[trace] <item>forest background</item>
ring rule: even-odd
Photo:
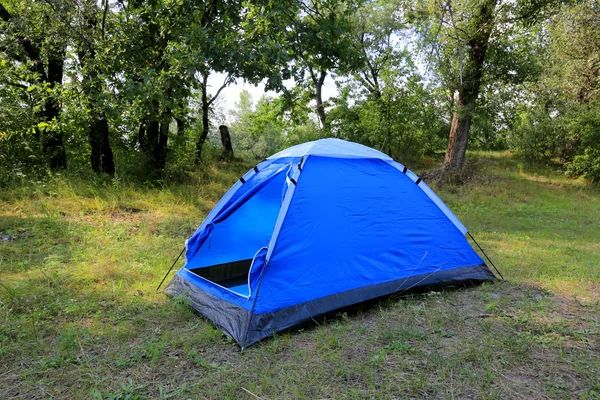
[[[142,182],[184,181],[192,172],[226,157],[261,159],[294,144],[325,137],[334,137],[355,141],[381,150],[402,161],[419,159],[424,155],[439,156],[442,173],[463,168],[466,150],[511,150],[528,161],[553,165],[568,175],[600,180],[600,8],[596,1],[527,0],[512,2],[496,0],[422,1],[260,0],[256,1],[126,0],[1,0],[0,13],[0,185],[40,179],[64,170],[77,174],[99,173]],[[223,89],[235,82],[258,83],[276,95],[253,98],[244,90],[233,109],[224,108]],[[221,152],[219,125],[228,125],[234,152]],[[335,82],[336,94],[326,99],[322,91],[326,81]]]

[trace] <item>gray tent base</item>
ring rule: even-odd
[[[216,327],[235,340],[243,349],[269,336],[316,320],[331,313],[369,301],[392,295],[405,295],[417,292],[422,292],[450,286],[460,287],[469,286],[497,279],[485,264],[467,267],[414,276],[339,293],[282,309],[272,313],[250,315],[250,311],[207,293],[189,282],[176,275],[165,289],[165,293],[175,298],[180,298],[200,314],[213,322]]]

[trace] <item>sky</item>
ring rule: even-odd
[[[250,92],[253,102],[256,103],[265,93],[264,89],[265,87],[264,82],[258,85],[254,85],[249,83],[245,83],[243,79],[239,79],[234,83],[222,90],[219,96],[219,103],[225,107],[228,111],[234,109],[237,101],[238,103],[240,94],[244,89]],[[219,73],[212,73],[209,78],[209,93],[214,94],[222,84],[226,76],[225,74]],[[325,81],[323,91],[323,99],[324,101],[337,94],[337,88],[332,78],[328,76]],[[270,91],[265,94],[271,97],[275,97],[279,95],[276,92]],[[290,88],[294,83],[290,82]]]

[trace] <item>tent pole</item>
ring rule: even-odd
[[[171,267],[165,275],[160,283],[157,288],[156,291],[158,291],[166,279],[169,274],[172,270],[179,259],[184,252],[186,248],[184,247],[181,251],[180,253],[173,263]]]
[[[250,324],[252,321],[252,317],[253,317],[256,304],[262,281],[265,269],[266,269],[266,262],[263,266],[258,284],[256,291],[256,294],[249,315],[246,327],[244,332],[243,341],[241,347],[241,353],[243,353],[245,349],[247,336]]]
[[[475,239],[471,234],[471,233],[467,231],[467,233],[469,236],[477,246],[491,264],[503,281],[505,279],[492,261]]]

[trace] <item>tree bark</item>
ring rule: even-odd
[[[175,118],[177,126],[177,135],[178,141],[183,142],[183,140],[185,136],[185,121],[181,118]]]
[[[484,0],[475,9],[470,21],[476,30],[468,40],[468,55],[463,75],[464,79],[458,90],[458,97],[455,101],[448,146],[445,157],[443,169],[461,169],[464,164],[472,118],[482,83],[485,60],[489,40],[494,24],[494,15],[497,0]]]
[[[90,160],[92,168],[96,173],[106,173],[112,176],[115,172],[114,156],[110,145],[109,134],[109,128],[108,121],[104,112],[97,110],[95,105],[91,102],[91,110],[92,120],[88,127],[88,135],[91,152],[91,158]]]
[[[147,153],[148,147],[148,145],[146,139],[147,127],[147,123],[145,119],[143,119],[140,123],[140,125],[138,131],[137,139],[139,146],[139,148],[143,151],[141,152]]]
[[[172,117],[169,109],[163,116],[158,133],[159,133],[156,144],[154,149],[154,153],[153,162],[155,169],[160,170],[164,169],[166,165],[166,159],[168,151],[168,137],[169,127]]]
[[[146,156],[150,167],[154,170],[162,170],[166,166],[166,162],[168,150],[168,141],[169,127],[172,120],[172,110],[168,109],[162,113],[159,113],[159,105],[157,101],[153,101],[149,111],[154,114],[145,118],[140,123],[137,138],[140,148]]]
[[[209,109],[210,105],[207,93],[207,89],[208,73],[203,74],[203,82],[201,86],[202,107],[202,131],[200,136],[196,145],[196,163],[200,162],[202,153],[203,146],[208,136],[209,130]]]
[[[158,116],[158,104],[154,101],[152,109],[156,114],[152,117],[146,118],[141,121],[138,131],[137,140],[142,151],[146,156],[150,167],[154,170],[163,170],[166,164],[168,149],[168,138],[169,128],[172,118],[172,112],[168,108],[162,115]]]
[[[222,124],[219,128],[221,139],[222,146],[221,155],[221,159],[228,160],[233,160],[234,156],[230,134],[227,126]]]
[[[449,139],[448,147],[446,152],[444,164],[446,168],[459,169],[463,166],[465,157],[472,118],[472,112],[464,112],[464,116],[459,114],[461,110],[457,110],[453,114]],[[462,104],[459,94],[459,97],[456,102],[456,107],[460,108],[462,106],[469,107],[473,106],[475,104]]]
[[[145,135],[146,148],[145,152],[148,158],[149,163],[151,168],[156,169],[156,147],[157,147],[160,128],[160,123],[155,119],[150,122],[147,126],[145,130],[146,136]]]
[[[109,142],[109,127],[107,119],[104,113],[101,113],[100,118],[94,118],[89,127],[89,140],[91,147],[91,160],[90,158],[92,169],[97,173],[105,173],[113,176],[115,172],[115,167],[113,155]]]
[[[322,97],[322,90],[327,73],[327,71],[323,70],[320,71],[320,75],[317,77],[311,67],[310,70],[311,78],[315,88],[315,92],[316,110],[320,123],[323,128],[328,130],[329,126]]]
[[[51,169],[55,170],[67,168],[67,159],[61,132],[57,128],[56,123],[60,114],[60,106],[55,98],[49,97],[44,103],[43,119],[50,124],[51,128],[44,131],[43,140],[43,147],[44,153],[48,155]],[[57,85],[61,85],[62,83],[64,64],[64,49],[56,49],[55,53],[53,52],[49,58],[47,66],[47,80],[51,90],[55,89]]]

